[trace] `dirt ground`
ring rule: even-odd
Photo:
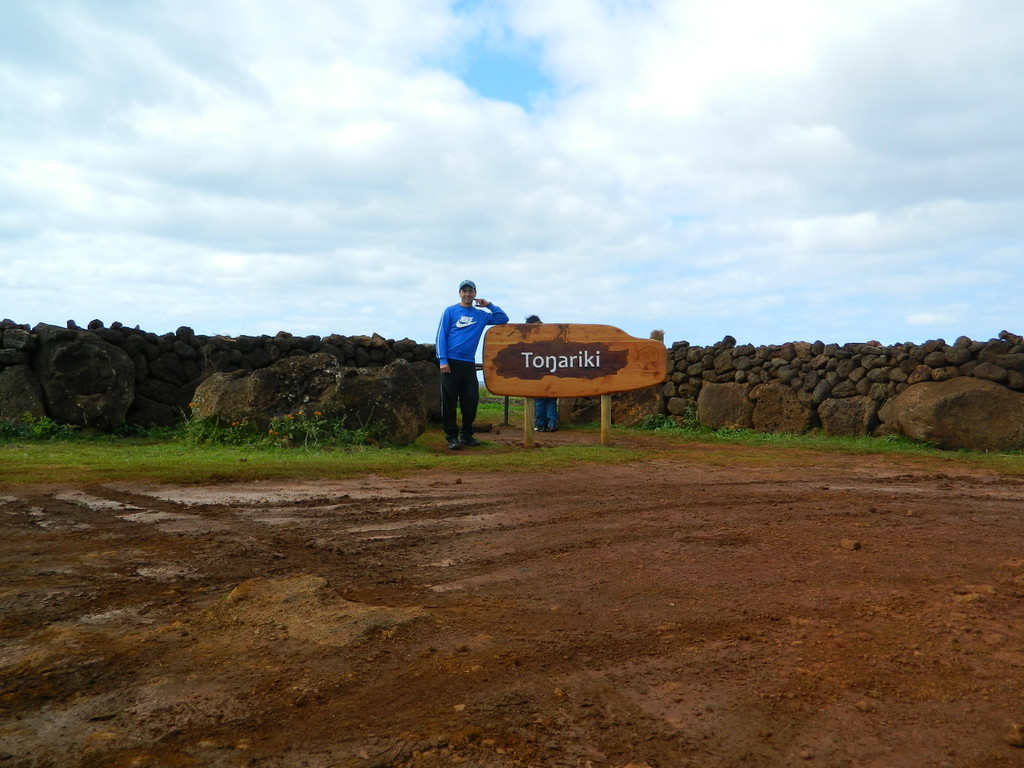
[[[448,469],[391,477],[179,487],[115,483],[84,487],[9,488],[0,492],[0,766],[223,766],[298,767],[470,766],[856,768],[1024,766],[1024,647],[1024,479],[973,469],[955,459],[855,457],[781,449],[691,445],[664,449],[649,461],[615,466],[579,465],[549,472],[466,472],[453,452]],[[476,451],[505,451],[523,436],[506,429]],[[561,440],[595,441],[593,433],[537,435],[538,451]]]

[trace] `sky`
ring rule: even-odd
[[[1024,331],[1024,3],[993,0],[348,0],[5,0],[0,8],[0,316],[25,324],[104,321],[164,334],[184,325],[206,335],[370,335],[432,343],[441,313],[466,277],[517,323],[536,313],[546,322],[609,324],[640,338],[662,329],[667,343],[711,344],[727,336],[756,345],[802,341],[899,343]]]

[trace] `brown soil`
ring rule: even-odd
[[[0,766],[373,766],[774,767],[1024,766],[1024,685],[1024,480],[971,468],[955,459],[852,457],[772,448],[668,447],[651,461],[617,466],[581,465],[550,472],[466,472],[453,452],[449,471],[416,472],[406,477],[181,487],[110,484],[77,488],[17,488],[0,492]],[[506,430],[477,451],[505,451],[522,436]],[[562,440],[594,440],[592,432],[537,436],[540,448]]]

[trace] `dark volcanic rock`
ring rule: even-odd
[[[109,431],[123,423],[134,397],[135,369],[127,353],[89,332],[40,324],[35,329],[39,347],[33,352],[33,369],[42,387],[48,415],[57,422]]]
[[[847,398],[827,398],[818,405],[818,414],[824,433],[837,436],[863,436],[872,434],[877,424],[878,401],[868,396],[854,396]]]
[[[587,397],[583,398],[558,398],[558,419],[561,424],[578,424],[599,421],[601,417],[600,404],[600,397]]]
[[[180,410],[168,404],[155,401],[142,394],[137,394],[135,399],[126,417],[127,424],[149,427],[155,426],[160,427],[170,427],[181,422],[182,418]]]
[[[43,391],[35,375],[28,365],[16,365],[0,370],[0,420],[20,420],[23,416],[41,417],[46,415],[43,398]]]
[[[304,411],[308,415],[319,411],[324,418],[340,420],[347,429],[369,429],[378,440],[401,446],[411,443],[427,428],[427,412],[423,385],[409,363],[401,359],[381,368],[353,368],[341,366],[332,355],[317,353],[309,356],[288,357],[265,369],[249,373],[214,374],[197,387],[193,399],[193,415],[226,423],[248,421],[265,428],[273,418]]]
[[[638,426],[649,416],[657,415],[665,413],[664,399],[662,395],[662,385],[658,384],[647,388],[612,394],[611,403],[611,418],[613,423],[624,426]]]
[[[808,403],[804,403],[792,387],[778,382],[770,382],[757,388],[751,395],[756,401],[753,412],[753,427],[758,431],[802,434],[815,424],[815,413]]]
[[[748,429],[753,427],[753,415],[754,405],[748,397],[749,387],[743,384],[705,383],[697,398],[697,416],[700,423],[715,429],[724,428],[738,429],[743,428]]]
[[[435,423],[441,423],[440,390],[440,370],[436,362],[421,360],[410,363],[411,372],[419,379],[423,389],[424,403],[428,420]]]
[[[910,438],[936,444],[941,448],[985,450],[1015,450],[1024,448],[1024,394],[1014,392],[993,382],[966,377],[958,377],[944,382],[924,383],[910,387],[881,407],[879,416],[883,423],[879,429],[879,434],[901,434]]]

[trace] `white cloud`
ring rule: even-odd
[[[762,344],[821,337],[832,341],[993,334],[1019,320],[1003,289],[1024,277],[1024,141],[1020,137],[1024,49],[1018,43],[1024,11],[992,0],[873,0],[861,2],[662,0],[490,0],[453,7],[442,0],[278,3],[251,1],[145,3],[55,0],[9,3],[17,33],[0,44],[0,313],[23,323],[103,316],[162,332],[186,323],[200,332],[380,333],[430,342],[441,307],[455,300],[457,281],[468,276],[512,315],[616,324],[638,335],[664,327],[668,338],[710,343],[727,334]],[[460,60],[479,41],[536,45],[552,89],[528,114],[519,105],[481,98],[458,79]]]
[[[952,309],[954,311],[932,312],[922,312],[908,315],[906,319],[907,324],[911,326],[929,326],[944,325],[960,321],[962,319],[964,307],[960,306]]]

